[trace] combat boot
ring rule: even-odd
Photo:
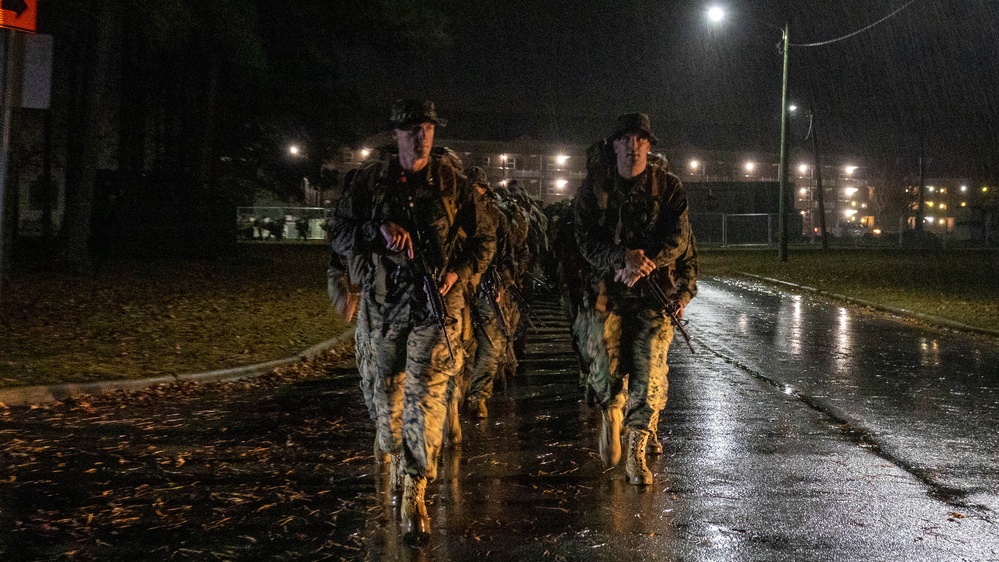
[[[458,408],[459,403],[457,399],[448,400],[446,415],[446,425],[448,441],[452,444],[458,444],[462,442],[462,430],[460,424]]]
[[[400,505],[402,500],[404,484],[403,486],[404,476],[403,455],[400,453],[389,455],[389,468],[390,472],[389,483],[389,497],[391,505],[396,506]]]
[[[642,429],[631,429],[628,433],[628,447],[626,463],[626,474],[631,484],[636,485],[650,485],[653,481],[653,475],[646,465],[646,449],[650,431]]]
[[[430,529],[430,521],[425,502],[425,493],[427,481],[425,477],[420,477],[407,474],[404,481],[404,488],[401,515],[404,537],[407,541],[421,546],[429,539]]]
[[[663,446],[656,432],[650,432],[648,442],[647,451],[649,454],[660,455],[663,453]]]
[[[479,399],[470,404],[470,408],[472,417],[479,419],[484,419],[488,417],[488,411],[485,399]]]
[[[616,466],[619,462],[621,457],[621,443],[620,434],[623,417],[623,412],[621,408],[612,407],[602,408],[602,423],[599,441],[599,451],[601,459],[606,467]]]

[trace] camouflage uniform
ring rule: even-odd
[[[526,266],[530,260],[528,245],[528,239],[530,224],[529,214],[518,205],[508,189],[502,186],[494,189],[500,211],[509,226],[507,244],[509,250],[510,276],[509,286],[523,294],[523,280],[526,270]],[[504,384],[514,376],[518,368],[519,360],[514,348],[514,341],[520,333],[526,333],[527,323],[527,312],[523,310],[517,301],[509,293],[501,304],[512,336],[500,356],[496,380]]]
[[[328,268],[328,295],[335,309],[343,312],[345,320],[349,323],[357,316],[355,330],[355,360],[361,380],[359,383],[366,406],[372,419],[377,419],[372,399],[373,391],[370,371],[367,367],[368,359],[369,337],[367,311],[359,307],[361,296],[360,283],[367,265],[362,256],[352,255],[345,257],[332,250]]]
[[[462,368],[463,358],[460,347],[466,287],[477,279],[491,259],[495,249],[494,227],[480,200],[467,186],[456,154],[446,149],[434,149],[429,164],[420,171],[405,174],[396,156],[368,161],[358,172],[337,207],[331,233],[333,249],[342,256],[356,256],[363,262],[357,335],[365,335],[366,352],[359,346],[358,353],[364,355],[362,378],[371,381],[371,401],[377,417],[381,449],[400,457],[404,473],[423,480],[436,477],[446,407],[445,398],[448,380]],[[442,331],[432,317],[430,304],[413,263],[400,254],[388,252],[378,228],[389,221],[414,234],[419,232],[426,242],[413,248],[431,269],[457,273],[458,280],[443,298],[450,316],[454,317],[445,328],[455,354],[452,360]],[[412,214],[407,210],[412,200]]]
[[[686,194],[680,180],[668,171],[665,158],[649,153],[646,170],[631,180],[622,178],[617,174],[611,138],[591,146],[588,155],[588,173],[574,200],[575,236],[581,253],[588,264],[588,285],[585,289],[582,306],[574,325],[574,332],[586,369],[586,398],[591,405],[598,405],[607,413],[622,409],[625,429],[636,430],[645,436],[652,431],[667,397],[667,353],[674,333],[669,319],[647,292],[646,283],[650,281],[658,284],[667,296],[685,305],[696,293],[697,255],[689,224]],[[630,249],[641,249],[657,266],[652,273],[631,287],[614,280],[615,270],[624,266],[625,252]]]
[[[509,345],[511,327],[505,309],[509,309],[510,294],[502,288],[511,286],[514,274],[514,264],[510,242],[509,221],[499,210],[495,198],[491,193],[487,193],[486,198],[490,212],[495,218],[497,224],[496,235],[497,250],[489,269],[482,277],[472,302],[472,316],[475,324],[477,345],[470,375],[467,397],[469,404],[474,406],[480,401],[486,400],[492,395],[494,382],[502,355]],[[486,288],[486,284],[491,284],[500,296],[500,303],[493,300]],[[504,312],[502,319],[497,312],[497,307]],[[485,414],[484,409],[479,412],[473,412],[481,417]]]

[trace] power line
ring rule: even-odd
[[[823,46],[838,42],[849,38],[866,31],[880,24],[894,16],[916,1],[917,0],[909,0],[909,1],[888,15],[862,28],[840,37],[824,41],[811,43],[792,43],[790,47],[814,47]]]

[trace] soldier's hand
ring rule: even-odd
[[[630,271],[627,267],[615,270],[615,281],[623,283],[632,288],[644,275],[640,275],[635,272]]]
[[[360,298],[360,293],[359,288],[352,286],[344,279],[338,279],[333,289],[331,297],[334,310],[345,318],[346,322],[351,322],[359,304]]]
[[[408,259],[412,259],[414,256],[412,238],[406,229],[392,222],[385,222],[380,226],[380,231],[385,241],[387,250],[394,252],[405,252]]]
[[[625,261],[625,269],[629,270],[641,277],[650,274],[656,267],[655,263],[644,254],[644,250],[640,249],[631,249],[626,252]]]
[[[677,320],[683,320],[684,316],[685,305],[681,303],[677,303],[677,308],[675,312],[675,317],[676,315]]]
[[[439,291],[442,296],[447,294],[452,287],[458,280],[458,275],[453,272],[448,272],[443,275],[439,282]]]

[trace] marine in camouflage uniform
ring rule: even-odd
[[[682,318],[683,309],[696,293],[697,253],[688,218],[688,202],[680,179],[668,172],[666,158],[648,153],[655,140],[647,114],[622,115],[612,136],[589,148],[588,171],[574,201],[575,236],[581,253],[589,266],[588,284],[573,330],[586,367],[586,394],[589,404],[601,407],[602,423],[599,445],[602,460],[610,467],[620,462],[622,425],[628,437],[626,473],[631,484],[652,484],[652,475],[645,463],[646,446],[667,398],[667,352],[673,336],[670,320],[648,293],[647,283],[656,283],[668,297],[679,305],[678,317]]]
[[[501,207],[508,216],[511,226],[511,240],[515,264],[514,267],[512,291],[516,291],[518,297],[511,299],[511,311],[516,320],[512,325],[512,339],[504,361],[504,379],[510,379],[516,374],[519,363],[523,358],[527,332],[530,319],[527,300],[530,294],[530,272],[536,258],[531,249],[536,246],[537,226],[533,221],[529,202],[522,182],[515,179],[509,181],[504,196]]]
[[[509,254],[510,272],[511,278],[509,286],[523,294],[521,282],[523,275],[523,265],[529,262],[528,238],[530,225],[529,215],[516,202],[507,186],[500,185],[493,188],[493,193],[496,197],[499,210],[505,219],[505,223],[509,225],[507,243]],[[507,298],[502,299],[501,303],[512,336],[509,340],[505,350],[501,353],[497,372],[493,384],[505,386],[508,381],[512,379],[518,368],[519,360],[514,347],[514,341],[519,334],[527,329],[527,311],[522,309],[520,303],[508,293]],[[510,184],[516,187],[519,180],[510,180]]]
[[[360,256],[364,262],[358,318],[366,324],[357,331],[367,334],[368,357],[365,368],[369,370],[381,449],[390,453],[394,500],[401,503],[401,514],[406,538],[422,543],[428,537],[430,525],[424,498],[427,482],[436,478],[445,414],[447,381],[461,369],[463,361],[460,347],[466,287],[486,268],[495,250],[494,227],[479,198],[466,184],[458,157],[448,149],[432,149],[435,125],[442,124],[431,101],[403,100],[394,104],[391,121],[398,154],[365,163],[337,205],[331,230],[332,248],[343,257]],[[448,315],[443,329],[439,326],[423,279],[425,273],[437,281]]]
[[[485,171],[476,166],[466,171],[469,181],[483,198],[490,213],[496,220],[496,249],[492,262],[476,288],[471,308],[476,340],[474,359],[470,367],[467,396],[468,410],[474,418],[488,418],[486,401],[492,396],[494,381],[499,367],[501,355],[509,348],[511,327],[505,310],[509,309],[510,294],[505,288],[513,283],[515,262],[512,253],[509,222],[498,206],[498,202],[490,187]]]

